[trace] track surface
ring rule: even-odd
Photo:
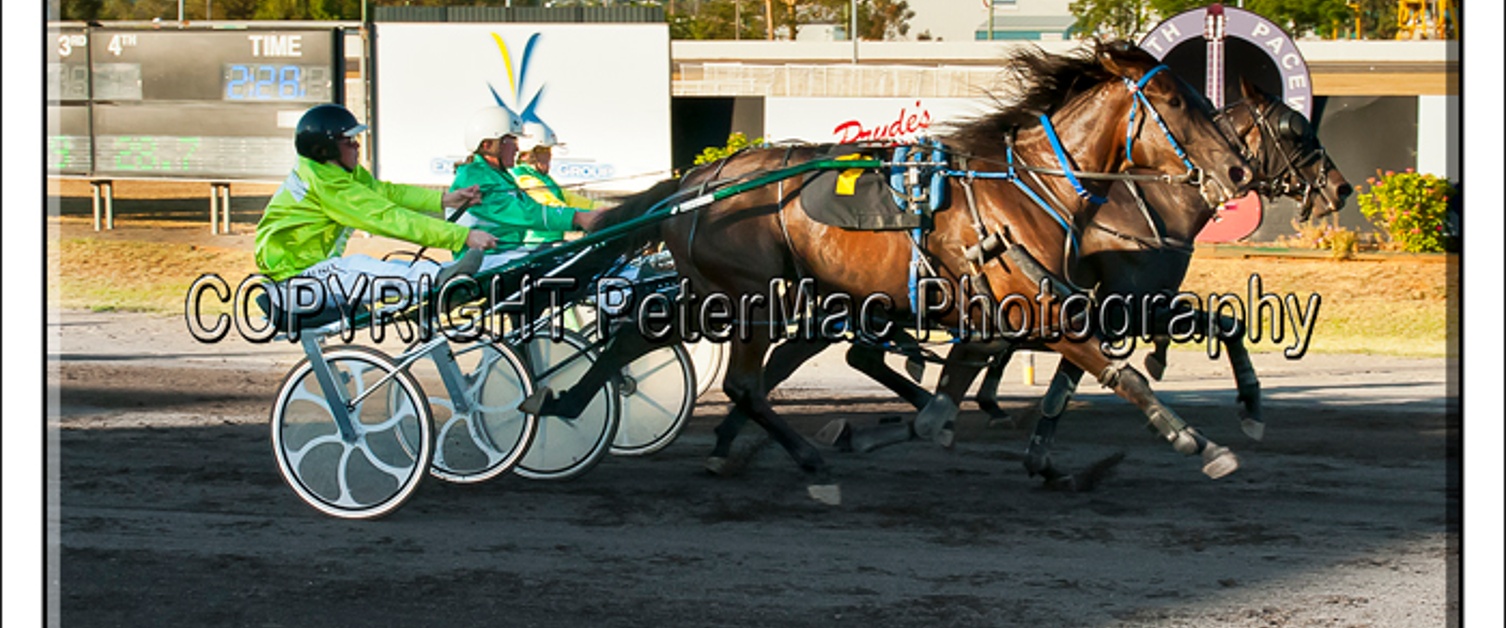
[[[1162,397],[1217,441],[1235,448],[1245,466],[1231,477],[1214,482],[1146,430],[1134,409],[1086,381],[1058,435],[1058,462],[1078,469],[1120,451],[1127,457],[1094,493],[1048,493],[1024,475],[1020,461],[1039,388],[1023,387],[1015,364],[1005,379],[1006,405],[1025,427],[986,427],[983,415],[965,403],[955,451],[915,441],[862,456],[826,451],[842,487],[842,505],[830,508],[806,498],[806,478],[752,426],[741,439],[750,463],[734,478],[712,478],[700,469],[726,405],[719,393],[708,394],[682,438],[650,458],[608,459],[581,480],[543,484],[509,476],[479,486],[457,487],[427,480],[407,506],[386,520],[355,523],[326,519],[298,501],[277,475],[266,428],[272,391],[299,353],[289,346],[196,345],[176,317],[68,312],[50,323],[56,418],[49,485],[61,535],[58,609],[64,626],[314,625],[677,626],[1108,626],[1441,626],[1457,614],[1458,425],[1446,386],[1447,362],[1358,356],[1255,357],[1265,385],[1269,428],[1265,443],[1251,443],[1239,432],[1227,368],[1195,353],[1173,353]],[[849,370],[829,351],[776,396],[776,407],[807,435],[839,415],[866,424],[908,409]],[[1055,359],[1041,354],[1036,361],[1044,384]]]

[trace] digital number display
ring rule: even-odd
[[[72,100],[86,100],[89,96],[89,85],[90,75],[88,65],[81,63],[67,63],[49,62],[47,66],[47,87],[46,98],[51,101]]]
[[[224,100],[233,101],[327,102],[331,100],[330,69],[326,66],[315,66],[257,63],[228,63],[223,66]]]
[[[211,176],[237,178],[274,178],[285,174],[296,161],[296,155],[291,141],[283,138],[205,136],[155,136],[149,135],[127,136],[101,135],[96,150],[100,170],[122,175]]]
[[[143,100],[142,79],[142,69],[140,63],[93,63],[94,99],[105,101],[128,100]]]
[[[281,181],[297,160],[293,142],[293,124],[311,104],[344,100],[343,28],[150,29],[126,27],[64,27],[50,30],[46,40],[48,120],[46,159],[48,174],[120,177],[253,180]]]
[[[49,171],[65,173],[87,172],[91,164],[90,145],[88,136],[51,135],[47,137],[46,166]]]

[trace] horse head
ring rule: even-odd
[[[1264,196],[1284,195],[1297,199],[1301,202],[1300,219],[1319,218],[1341,210],[1353,188],[1336,167],[1317,138],[1316,131],[1303,115],[1242,78],[1240,83],[1243,100],[1220,111],[1219,117],[1230,126],[1232,134],[1248,148],[1247,157],[1257,169],[1258,188]]]
[[[1098,43],[1094,54],[1104,69],[1119,78],[1130,113],[1119,122],[1120,151],[1125,156],[1120,170],[1146,165],[1171,164],[1173,169],[1154,168],[1170,174],[1195,174],[1194,180],[1210,205],[1217,205],[1242,194],[1253,181],[1250,165],[1213,120],[1215,113],[1206,99],[1147,52],[1125,41]],[[1185,169],[1177,172],[1177,163]]]

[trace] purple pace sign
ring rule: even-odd
[[[1185,80],[1197,85],[1200,80],[1211,93],[1206,94],[1218,107],[1239,98],[1239,77],[1249,80],[1270,94],[1278,95],[1291,107],[1310,119],[1313,105],[1312,86],[1306,63],[1292,38],[1274,23],[1254,13],[1242,9],[1214,4],[1208,7],[1189,10],[1161,22],[1140,41],[1139,45],[1165,63]]]

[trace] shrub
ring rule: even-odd
[[[1337,216],[1333,215],[1329,220],[1322,220],[1305,223],[1293,219],[1292,224],[1297,233],[1295,235],[1279,238],[1280,243],[1290,247],[1298,248],[1329,249],[1335,259],[1349,259],[1358,248],[1359,238],[1358,233],[1337,224]]]
[[[762,144],[764,140],[760,138],[750,142],[742,132],[733,132],[729,136],[725,147],[708,146],[694,160],[695,166],[713,162],[727,157],[748,146]]]
[[[1446,238],[1445,227],[1448,202],[1456,193],[1452,185],[1442,178],[1429,174],[1418,173],[1409,168],[1406,172],[1377,171],[1378,176],[1367,179],[1369,190],[1357,196],[1360,209],[1369,220],[1386,232],[1395,246],[1409,252],[1442,252]]]

